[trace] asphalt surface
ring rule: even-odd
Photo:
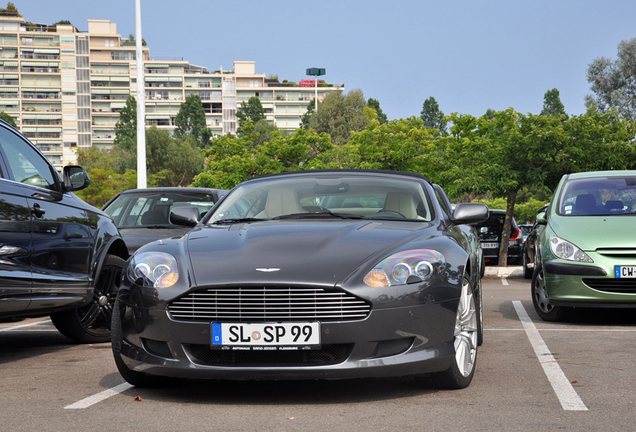
[[[334,381],[241,381],[189,381],[180,387],[163,389],[140,389],[126,385],[116,369],[108,344],[76,345],[58,333],[46,318],[0,324],[0,431],[134,430],[139,431],[174,430],[255,431],[420,431],[463,430],[480,431],[633,430],[636,423],[635,397],[636,368],[636,316],[631,310],[578,311],[567,323],[544,323],[535,314],[531,303],[529,282],[521,278],[486,277],[484,281],[484,306],[485,340],[479,351],[475,378],[467,390],[443,391],[419,387],[411,378]]]

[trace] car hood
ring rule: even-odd
[[[395,248],[421,236],[434,235],[429,223],[357,221],[343,220],[331,221],[297,221],[283,220],[196,228],[185,238],[195,279],[196,285],[248,283],[264,283],[333,285],[361,266],[374,266]]]
[[[634,248],[634,244],[633,237],[629,235],[633,230],[634,225],[636,222],[636,214],[634,215],[612,216],[553,216],[550,221],[550,227],[557,236],[573,243],[584,251],[593,251],[599,248]]]
[[[188,227],[155,228],[145,228],[135,227],[137,228],[119,228],[119,230],[130,254],[131,254],[145,244],[161,239],[175,237],[182,237],[192,228]]]

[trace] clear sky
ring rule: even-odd
[[[209,68],[230,70],[235,60],[256,62],[256,72],[293,81],[302,80],[308,67],[326,68],[325,81],[345,84],[346,91],[359,88],[367,98],[376,98],[390,119],[419,115],[424,101],[431,96],[435,97],[444,113],[456,112],[480,116],[489,108],[501,110],[511,107],[522,113],[540,113],[546,90],[557,88],[568,114],[580,114],[585,111],[584,96],[590,92],[586,76],[587,67],[595,58],[603,56],[615,59],[619,41],[636,37],[636,0],[329,0],[304,1],[300,0],[141,0],[143,37],[149,45],[151,57],[181,57],[191,63]],[[12,0],[26,21],[49,24],[67,19],[80,30],[88,31],[87,19],[105,19],[117,24],[118,33],[125,37],[135,33],[135,0]]]

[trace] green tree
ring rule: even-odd
[[[167,130],[153,126],[148,129],[146,134],[147,146],[147,160],[149,179],[149,183],[154,186],[186,186],[190,184],[195,176],[202,171],[204,158],[193,136],[189,135],[183,138],[173,138]]]
[[[179,111],[175,119],[176,128],[174,132],[174,136],[179,139],[184,138],[188,133],[192,135],[200,148],[205,148],[209,145],[212,134],[206,123],[205,112],[201,99],[198,95],[192,94],[186,98],[185,102],[181,104]]]
[[[313,130],[297,129],[293,134],[287,134],[277,131],[273,133],[272,139],[257,147],[253,145],[253,138],[248,134],[241,137],[226,135],[214,140],[209,149],[205,150],[205,170],[195,177],[192,185],[202,187],[231,188],[243,181],[256,176],[275,173],[322,167],[315,162],[319,155],[333,147],[327,134],[319,134]]]
[[[319,133],[326,133],[330,135],[333,144],[338,145],[344,145],[350,140],[351,132],[364,130],[369,123],[369,119],[364,110],[366,103],[362,90],[356,88],[345,95],[340,92],[332,92],[325,96],[318,106],[318,111],[313,114],[310,123],[310,127]]]
[[[4,120],[15,128],[17,128],[17,125],[13,117],[12,117],[8,114],[6,112],[2,111],[1,113],[0,111],[0,119]]]
[[[605,57],[596,58],[589,66],[587,72],[587,77],[594,95],[587,95],[585,101],[586,107],[593,107],[602,112],[606,112],[611,109],[615,109],[622,116],[627,119],[636,119],[636,38],[624,40],[619,43],[617,59],[613,61]]]
[[[315,111],[315,98],[312,98],[312,99],[307,106],[306,112],[305,112],[301,118],[301,126],[302,128],[307,130],[310,128],[311,124],[311,120],[313,115]]]
[[[8,2],[7,7],[5,8],[0,8],[0,14],[3,14],[17,16],[21,17],[16,7],[13,2]]]
[[[564,106],[561,102],[558,89],[554,88],[551,90],[549,90],[545,93],[544,98],[543,108],[540,114],[548,116],[554,116],[567,115],[565,111]]]
[[[132,170],[127,170],[124,172],[116,172],[113,166],[117,164],[110,150],[102,150],[92,147],[78,149],[78,164],[87,169],[91,182],[91,186],[75,193],[81,198],[88,203],[97,207],[101,207],[118,192],[136,187],[136,171]]]
[[[496,112],[496,111],[490,108],[489,108],[484,115],[488,118],[491,119],[495,116]]]
[[[136,151],[137,133],[137,105],[136,100],[133,95],[129,95],[124,106],[120,112],[119,119],[115,126],[115,135],[114,142],[115,146],[131,151]]]
[[[243,126],[248,119],[252,121],[253,123],[257,123],[261,120],[265,120],[265,116],[263,107],[261,103],[260,98],[253,96],[247,102],[243,101],[240,106],[236,113],[236,116],[238,120],[238,128],[239,134],[242,133],[241,130]]]
[[[438,135],[447,136],[447,122],[445,119],[444,114],[440,109],[438,104],[435,98],[432,96],[425,100],[420,116],[426,128],[438,130]]]
[[[380,102],[377,100],[372,98],[368,98],[367,105],[372,108],[376,110],[377,114],[377,117],[380,124],[385,124],[388,122],[388,118],[386,114],[384,113],[380,107]]]
[[[360,159],[359,168],[417,172],[429,176],[437,171],[436,167],[438,154],[435,144],[433,133],[430,129],[424,127],[421,121],[414,117],[407,119],[394,120],[386,124],[380,124],[377,120],[372,122],[364,131],[353,133],[350,144],[357,146],[357,151]]]
[[[511,109],[497,112],[493,118],[454,114],[450,117],[453,123],[450,136],[443,139],[446,165],[440,171],[441,183],[447,187],[452,195],[467,191],[476,194],[492,193],[494,197],[505,197],[507,211],[499,260],[502,266],[507,264],[507,253],[511,221],[519,191],[529,186],[553,189],[563,175],[571,172],[613,169],[627,169],[636,165],[633,140],[635,130],[633,122],[621,121],[616,113],[600,113],[590,110],[587,114],[566,119],[560,117],[529,114],[525,116]]]

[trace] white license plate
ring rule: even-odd
[[[615,277],[618,278],[636,278],[636,266],[615,266]]]
[[[251,324],[237,323],[211,323],[211,330],[212,337],[211,344],[212,348],[231,349],[268,350],[297,349],[314,349],[320,347],[320,322],[303,322],[301,323],[255,323]]]
[[[495,249],[499,247],[499,244],[496,242],[492,242],[494,243],[481,243],[482,250],[483,249]]]

